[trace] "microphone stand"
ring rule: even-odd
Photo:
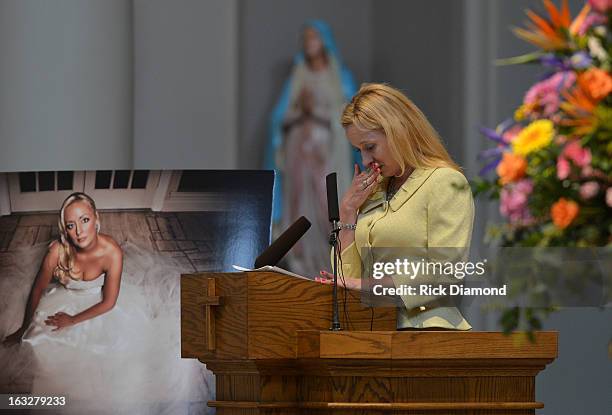
[[[332,248],[334,260],[333,267],[333,288],[332,311],[332,322],[330,330],[334,331],[338,331],[342,330],[339,318],[338,291],[338,283],[337,279],[338,273],[338,257],[340,253],[338,251],[338,240],[340,229],[338,220],[333,220],[332,225],[333,227],[329,237],[329,243]]]

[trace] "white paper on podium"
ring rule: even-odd
[[[274,266],[266,266],[255,269],[251,269],[243,267],[236,265],[232,265],[233,268],[239,271],[248,272],[258,272],[262,271],[275,272],[302,279],[312,281],[314,281],[314,278],[312,278],[293,273],[284,269]]]

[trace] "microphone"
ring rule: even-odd
[[[339,217],[338,193],[337,186],[337,173],[334,172],[326,176],[327,204],[328,202],[328,215],[329,221],[335,224],[334,222],[338,222],[340,218]]]
[[[268,265],[275,266],[283,257],[297,242],[308,230],[311,226],[311,223],[303,216],[296,221],[285,231],[265,250],[259,255],[255,261],[254,268],[259,268]]]
[[[340,231],[339,222],[339,209],[338,202],[337,179],[337,174],[334,172],[326,176],[326,183],[328,210],[328,216],[329,220],[332,224],[332,230],[330,235],[329,242],[332,248],[334,261],[333,264],[333,273],[332,310],[332,319],[331,330],[337,331],[341,329],[339,318],[338,293],[337,294],[338,286],[337,280],[338,272],[338,259],[339,255],[338,248],[339,248],[338,235]]]

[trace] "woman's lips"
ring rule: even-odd
[[[376,168],[382,173],[382,169],[384,168],[384,165],[378,164],[377,163],[375,168],[374,166],[374,163],[371,163],[368,167],[367,172],[370,173]]]

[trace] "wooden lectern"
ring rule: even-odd
[[[345,298],[340,290],[340,313],[343,319],[343,331],[331,333],[331,287],[275,273],[250,272],[246,273],[208,273],[183,275],[181,279],[181,322],[182,358],[199,358],[216,376],[216,400],[208,402],[220,414],[409,414],[413,415],[472,414],[532,414],[544,405],[535,401],[535,375],[557,356],[557,332],[537,332],[535,344],[519,334],[508,336],[494,332],[419,331],[395,331],[396,310],[392,308],[368,308],[361,305],[358,292],[352,292]]]

